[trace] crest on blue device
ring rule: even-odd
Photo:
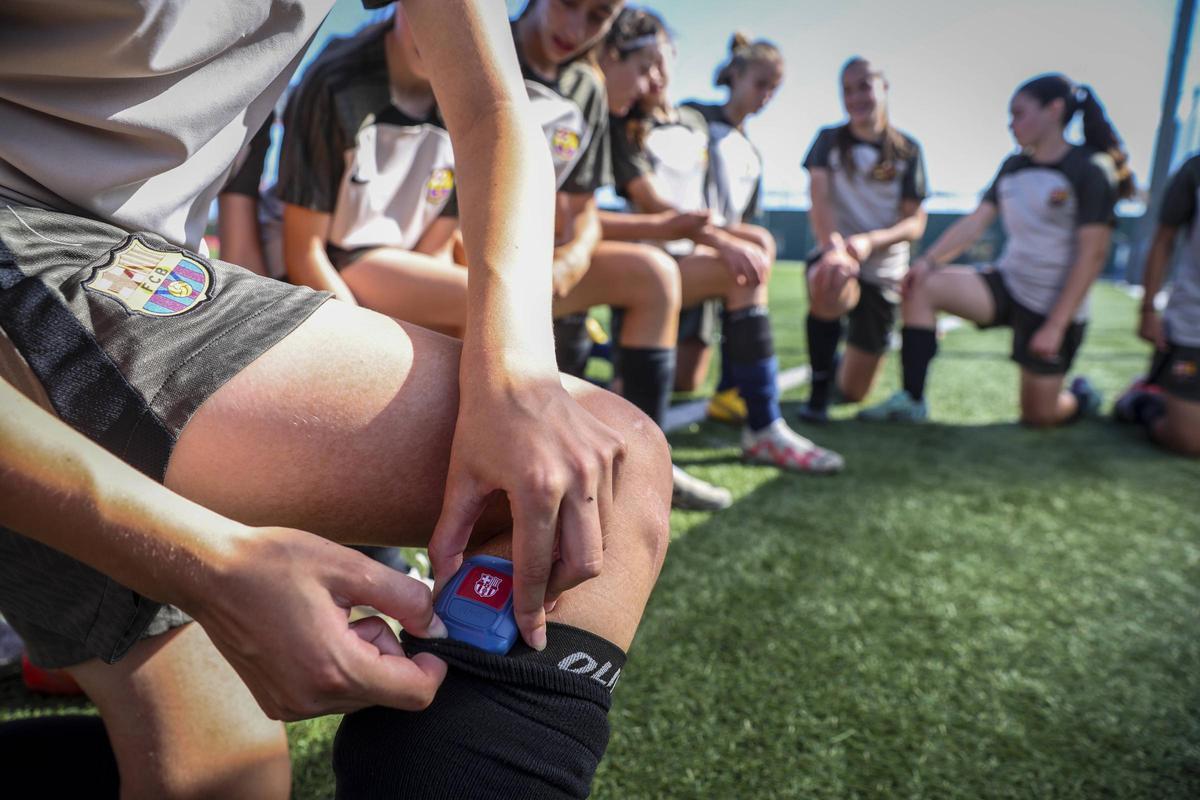
[[[492,556],[474,556],[467,559],[442,591],[435,604],[435,611],[445,624],[450,638],[476,647],[492,654],[507,654],[519,635],[513,611],[513,566],[510,561]]]

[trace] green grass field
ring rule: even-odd
[[[673,545],[614,699],[612,741],[593,788],[598,798],[1200,798],[1200,465],[1157,451],[1135,432],[1098,420],[1051,432],[1024,430],[1015,420],[1017,369],[1007,358],[1008,333],[963,327],[945,337],[929,388],[934,423],[915,427],[874,427],[848,420],[803,432],[846,455],[848,470],[832,479],[795,476],[739,464],[736,430],[709,423],[672,437],[678,464],[735,492],[735,508],[721,514],[673,513]],[[1147,349],[1132,336],[1135,303],[1110,285],[1096,291],[1094,319],[1077,366],[1112,397],[1147,361]],[[781,264],[772,290],[776,343],[784,367],[806,363],[802,273],[798,264]],[[292,725],[297,799],[332,795],[329,754],[336,718]],[[26,697],[11,678],[0,685],[4,717],[54,706]],[[891,360],[872,400],[896,388],[897,359]],[[804,390],[788,395],[785,413],[791,416]],[[855,407],[842,407],[835,416],[852,418]]]

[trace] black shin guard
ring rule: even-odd
[[[902,342],[901,355],[903,378],[903,388],[915,400],[922,400],[929,367],[938,350],[936,331],[932,329],[909,327],[902,328]]]
[[[809,355],[811,367],[811,385],[809,406],[814,409],[826,409],[828,405],[830,387],[835,377],[834,372],[837,350],[842,334],[842,324],[840,319],[826,320],[816,318],[810,313],[807,317],[806,323]]]
[[[624,397],[646,414],[661,427],[670,404],[671,393],[673,389],[676,361],[676,350],[668,348],[637,348],[621,346],[618,350],[623,385],[622,389]]]
[[[626,655],[612,643],[578,628],[550,623],[546,650],[537,653],[520,641],[507,656],[495,656],[452,641],[403,637],[406,653],[431,652],[449,663],[450,669],[430,708],[418,713],[375,707],[348,714],[344,719],[334,741],[333,760],[338,799],[419,797],[433,799],[505,798],[560,799],[588,797],[593,774],[608,744],[610,694],[619,677]]]
[[[585,373],[589,356],[591,351],[592,342],[586,328],[587,314],[573,314],[555,320],[553,325],[557,365],[560,372],[582,378]]]

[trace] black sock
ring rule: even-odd
[[[590,354],[592,343],[586,328],[587,314],[573,314],[554,320],[553,326],[557,365],[560,372],[582,378],[586,370],[588,358]]]
[[[625,662],[625,654],[615,645],[591,633],[565,625],[549,623],[546,649],[538,653],[520,641],[507,656],[491,655],[454,641],[417,639],[406,634],[402,637],[405,653],[430,652],[446,661],[450,669],[431,706],[422,712],[411,712],[375,707],[345,715],[334,742],[333,759],[337,798],[421,797],[433,800],[467,798],[587,798],[592,777],[608,743],[610,695]]]
[[[823,410],[827,408],[829,399],[829,390],[835,377],[836,354],[842,333],[841,319],[825,320],[817,318],[810,313],[806,321],[808,346],[811,368],[811,384],[809,406],[814,409]]]
[[[623,383],[622,390],[624,397],[645,413],[658,425],[662,426],[669,406],[674,383],[676,352],[670,348],[637,348],[621,346],[618,350]]]
[[[903,388],[915,400],[919,401],[923,399],[926,380],[930,363],[936,355],[938,347],[935,329],[918,328],[905,326],[902,330],[902,342],[901,355],[903,378]]]

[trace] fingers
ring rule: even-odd
[[[354,605],[368,605],[399,621],[406,630],[425,638],[445,638],[447,632],[443,623],[433,612],[432,595],[425,584],[378,563],[360,554],[350,551],[356,558],[353,567],[331,581],[330,590],[346,598]]]
[[[546,592],[553,567],[553,552],[558,522],[558,511],[564,494],[563,487],[548,479],[539,486],[535,485],[510,494],[509,499],[513,517],[514,613],[519,628],[525,641],[536,650],[543,650],[546,644],[545,613]]]
[[[597,486],[587,490],[595,493],[582,496],[578,493],[571,493],[564,500],[560,513],[559,559],[553,566],[547,588],[548,595],[554,597],[584,581],[599,575],[603,559],[603,542],[601,528],[601,518],[595,494],[600,492]]]
[[[403,656],[379,654],[364,644],[364,648],[352,664],[347,665],[359,684],[354,708],[378,705],[410,711],[423,710],[429,706],[447,673],[447,665],[440,659],[428,653],[419,653],[411,659]]]
[[[371,616],[356,621],[350,625],[351,630],[364,641],[373,646],[383,655],[398,656],[404,656],[403,648],[390,627],[381,617]]]
[[[448,480],[441,513],[427,548],[432,569],[439,589],[452,577],[462,564],[464,552],[475,524],[484,510],[487,494],[469,477],[456,477],[456,470],[453,465]]]

